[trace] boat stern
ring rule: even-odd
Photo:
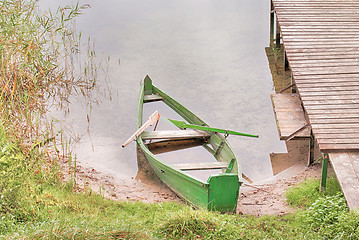
[[[209,186],[208,195],[208,207],[207,205],[208,210],[224,212],[235,212],[237,205],[239,193],[239,188],[242,183],[240,182],[237,174],[227,173],[223,173],[221,174],[211,175],[208,181]]]

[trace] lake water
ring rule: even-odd
[[[228,139],[241,163],[244,174],[255,180],[261,180],[272,176],[269,154],[273,152],[285,152],[285,144],[279,140],[269,94],[274,92],[264,48],[269,44],[269,0],[183,0],[179,1],[143,0],[102,0],[100,1],[79,1],[91,5],[77,21],[77,28],[84,36],[89,35],[95,40],[97,56],[111,57],[109,75],[113,96],[113,101],[105,100],[100,106],[95,106],[91,114],[91,139],[86,132],[86,115],[81,111],[82,107],[74,103],[69,122],[82,137],[77,149],[77,160],[102,171],[120,175],[135,176],[137,171],[135,142],[131,144],[122,150],[121,144],[135,131],[135,113],[140,81],[148,74],[152,79],[154,84],[195,113],[213,127],[223,128],[260,135],[259,139],[231,136]],[[44,9],[53,7],[68,1],[42,0],[39,5]]]

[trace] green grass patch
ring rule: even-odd
[[[313,178],[307,180],[288,190],[286,193],[287,202],[291,205],[295,207],[306,208],[315,202],[319,197],[328,196],[332,196],[337,194],[341,192],[340,185],[335,177],[332,176],[327,178],[327,188],[322,192],[320,192],[320,180]]]

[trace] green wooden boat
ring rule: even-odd
[[[217,132],[209,131],[185,129],[186,130],[177,129],[179,130],[153,131],[145,131],[137,137],[137,142],[157,176],[173,191],[181,198],[198,207],[216,211],[227,212],[236,212],[239,190],[242,183],[241,178],[241,169],[236,157],[233,152],[225,137]],[[206,128],[209,127],[206,123],[186,108],[159,89],[152,85],[152,80],[147,76],[142,84],[138,101],[137,114],[137,128],[141,127],[143,123],[143,112],[144,104],[155,101],[163,101],[168,107],[172,109],[184,119],[187,123]],[[167,162],[160,158],[157,153],[169,146],[181,149],[195,145],[204,147],[213,157],[213,162],[199,162],[176,164],[172,164]],[[209,169],[218,169],[218,173],[210,175],[206,181],[192,175],[190,171],[205,171]]]

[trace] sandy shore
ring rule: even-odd
[[[294,211],[285,201],[285,191],[290,187],[297,184],[305,179],[312,178],[319,178],[321,171],[320,165],[316,164],[307,168],[304,163],[298,163],[274,177],[262,182],[251,183],[244,183],[240,189],[240,193],[237,210],[237,214],[252,215],[283,215]],[[91,190],[104,196],[110,199],[122,201],[140,201],[148,203],[154,203],[171,201],[182,202],[176,195],[163,184],[155,179],[149,180],[143,177],[148,174],[146,171],[140,172],[136,178],[112,176],[109,174],[102,173],[91,167],[84,167],[79,164],[76,170],[76,180],[79,191],[87,191]],[[65,181],[69,179],[68,169],[66,169],[67,164],[63,164],[65,175]]]

